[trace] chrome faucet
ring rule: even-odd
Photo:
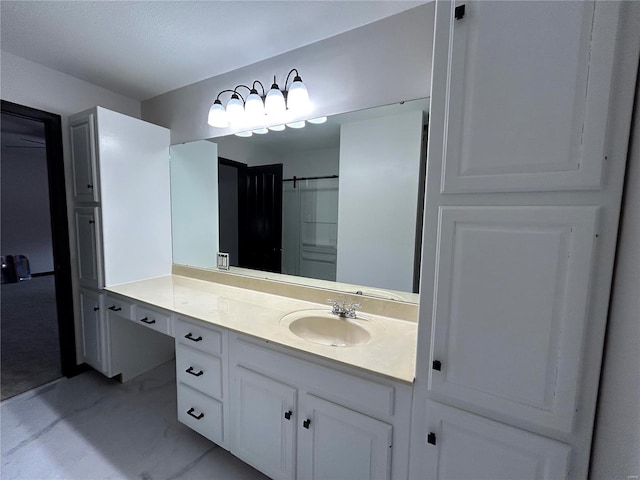
[[[361,308],[361,304],[355,303],[348,304],[344,300],[341,305],[338,301],[329,299],[328,303],[332,304],[332,313],[340,317],[345,318],[356,318],[357,315],[356,310],[357,308]]]

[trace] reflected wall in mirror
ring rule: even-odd
[[[304,127],[248,137],[230,136],[172,146],[171,160],[174,263],[213,269],[217,250],[229,253],[230,264],[244,273],[255,270],[288,275],[285,280],[305,284],[319,285],[309,279],[325,280],[322,286],[352,293],[360,291],[392,299],[417,301],[417,297],[399,292],[418,293],[426,148],[424,134],[429,101],[422,99],[333,116],[321,125],[308,123]]]

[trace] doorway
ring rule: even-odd
[[[1,287],[1,319],[2,361],[0,365],[2,380],[2,400],[63,376],[72,376],[80,371],[76,363],[74,321],[67,212],[62,144],[61,116],[8,102],[3,100],[1,104],[2,122],[2,155],[1,159],[2,197],[2,233],[0,248],[5,259],[24,255],[19,276],[5,275]]]

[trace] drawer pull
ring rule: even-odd
[[[201,370],[198,372],[194,372],[194,371],[193,367],[190,366],[185,372],[197,377],[201,376],[204,372]]]
[[[199,341],[203,340],[202,336],[199,336],[196,338],[193,337],[191,332],[190,332],[184,337],[195,342],[199,342]]]
[[[305,419],[307,420],[303,421],[303,426],[305,429],[309,429],[309,428],[311,421],[310,419]]]
[[[154,319],[149,320],[148,317],[143,317],[145,318],[140,319],[140,321],[146,324],[155,324],[156,322],[156,320]]]
[[[114,312],[121,311],[122,309],[122,308],[115,305],[114,305],[110,307],[109,306],[109,310],[114,311]]]
[[[92,184],[87,184],[87,189],[91,189],[92,190],[94,188]]]
[[[195,415],[194,413],[195,409],[194,408],[190,408],[187,412],[187,414],[198,420],[202,419],[204,417],[204,413],[202,411],[199,415]]]
[[[290,410],[284,413],[284,415],[285,419],[289,420],[291,419],[292,411]]]

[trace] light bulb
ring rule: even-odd
[[[252,132],[250,131],[245,131],[243,132],[238,132],[233,135],[235,135],[239,137],[250,137],[252,136]]]
[[[293,82],[289,89],[287,96],[287,108],[292,111],[297,112],[307,112],[311,107],[307,88],[302,81],[300,76],[295,76]]]
[[[294,122],[290,123],[287,123],[286,126],[291,128],[296,129],[304,128],[305,126],[305,121],[303,120],[301,121]]]
[[[273,125],[268,127],[269,130],[274,131],[281,131],[285,130],[286,126],[284,124],[280,124],[278,125]]]
[[[260,128],[252,131],[253,133],[263,135],[261,134],[266,134],[270,131],[266,128]]]
[[[229,122],[227,116],[227,114],[219,99],[216,99],[210,108],[208,115],[208,124],[214,127],[220,128],[224,128],[229,126]]]
[[[245,112],[247,115],[249,121],[253,123],[258,123],[262,121],[265,114],[265,107],[261,97],[260,97],[255,89],[252,89],[246,101],[245,106]]]
[[[286,106],[284,97],[277,84],[275,82],[271,87],[266,96],[265,101],[265,111],[267,115],[278,115],[283,114],[286,110]]]
[[[322,124],[326,122],[328,117],[324,116],[323,117],[319,117],[307,120],[309,123],[316,124]]]
[[[226,112],[230,123],[232,124],[236,124],[240,123],[243,119],[244,115],[244,108],[243,103],[235,92],[227,104]]]

